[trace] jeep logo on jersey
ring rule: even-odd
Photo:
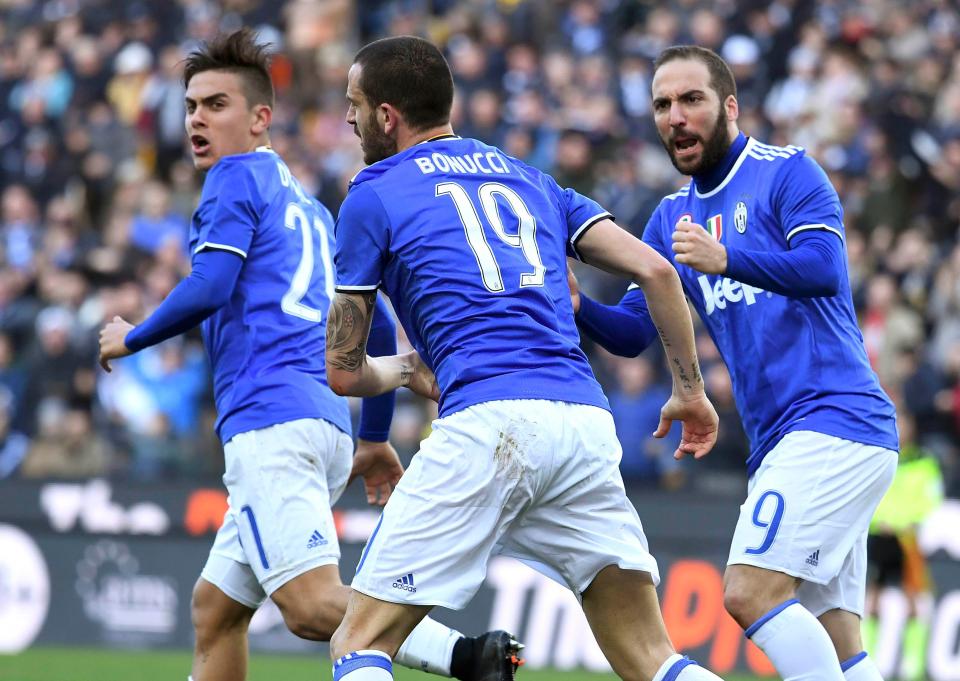
[[[734,216],[734,224],[738,233],[742,234],[746,231],[747,213],[746,204],[742,201],[740,201],[736,204]]]
[[[701,275],[698,279],[703,294],[706,313],[709,317],[716,309],[725,310],[727,302],[736,303],[744,300],[747,306],[752,305],[756,302],[756,294],[765,292],[763,289],[755,287],[724,277],[719,278],[711,285],[707,275]]]

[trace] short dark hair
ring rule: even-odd
[[[374,106],[384,103],[394,106],[414,130],[421,130],[449,123],[454,93],[453,79],[449,66],[439,49],[427,40],[412,36],[401,36],[381,39],[368,44],[357,53],[354,62],[362,67],[359,86],[364,96]]]
[[[274,90],[269,71],[271,58],[269,50],[270,45],[257,43],[257,34],[247,27],[229,34],[220,34],[189,54],[185,61],[183,80],[185,86],[189,86],[190,80],[199,73],[212,70],[225,71],[237,74],[242,82],[244,95],[250,106],[262,104],[274,107]]]
[[[705,64],[710,75],[710,85],[718,94],[721,104],[731,95],[736,96],[737,92],[735,78],[728,64],[714,51],[700,46],[692,45],[677,45],[666,48],[657,58],[654,63],[654,73],[666,63],[677,60],[695,60]]]

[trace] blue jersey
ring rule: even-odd
[[[551,177],[479,141],[451,136],[419,144],[362,170],[354,179],[337,221],[337,290],[348,293],[385,289],[412,344],[435,374],[441,391],[440,416],[486,401],[513,399],[547,399],[609,407],[579,344],[566,278],[566,257],[582,234],[609,214],[597,204],[571,190],[562,190]]]
[[[202,332],[213,370],[215,400],[218,411],[217,432],[224,444],[236,434],[302,418],[323,418],[349,434],[351,426],[347,401],[330,391],[325,374],[325,319],[334,287],[334,271],[331,262],[333,221],[329,211],[305,193],[279,156],[265,147],[251,153],[224,157],[215,164],[206,177],[199,206],[193,215],[190,236],[191,255],[210,248],[233,252],[245,259],[231,300],[202,323]]]
[[[736,403],[752,447],[746,464],[751,475],[759,466],[763,458],[784,435],[792,431],[808,430],[894,450],[899,449],[894,408],[869,364],[853,307],[845,260],[838,294],[827,297],[786,297],[718,275],[707,275],[674,261],[671,236],[678,221],[699,223],[728,248],[772,252],[788,251],[791,238],[808,230],[824,230],[842,240],[844,232],[840,202],[825,173],[800,147],[772,147],[750,138],[726,177],[711,192],[699,193],[695,181],[663,199],[646,226],[644,240],[675,265],[687,294],[692,301],[730,371]]]

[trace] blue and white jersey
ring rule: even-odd
[[[215,400],[218,411],[217,432],[224,444],[236,434],[302,418],[324,418],[348,434],[352,433],[347,401],[331,392],[325,375],[325,318],[334,289],[333,248],[333,220],[330,212],[305,192],[278,155],[265,147],[250,153],[224,157],[215,164],[206,177],[199,206],[193,214],[190,236],[191,255],[210,248],[233,252],[245,259],[231,300],[202,323],[203,338],[213,367]]]
[[[772,252],[787,251],[792,238],[807,230],[823,230],[844,240],[842,210],[838,197],[822,169],[800,147],[774,147],[749,139],[727,176],[712,190],[701,194],[694,181],[661,201],[646,227],[643,239],[675,265],[686,291],[730,370],[736,403],[752,447],[746,464],[751,475],[772,447],[790,431],[808,430],[897,451],[898,447],[894,408],[869,364],[852,303],[845,257],[839,293],[830,297],[786,297],[718,275],[707,275],[674,261],[671,236],[678,221],[699,223],[728,248]]]
[[[441,391],[440,416],[483,402],[510,399],[549,399],[608,408],[607,402],[580,347],[566,280],[566,257],[582,233],[610,214],[594,202],[570,190],[562,190],[551,177],[479,141],[451,136],[422,143],[366,168],[355,177],[337,219],[337,291],[349,293],[385,289],[412,344],[435,374]]]

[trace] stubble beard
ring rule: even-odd
[[[397,144],[395,140],[381,131],[377,124],[375,113],[368,119],[367,124],[364,128],[361,140],[364,162],[368,165],[378,162],[397,153]]]

